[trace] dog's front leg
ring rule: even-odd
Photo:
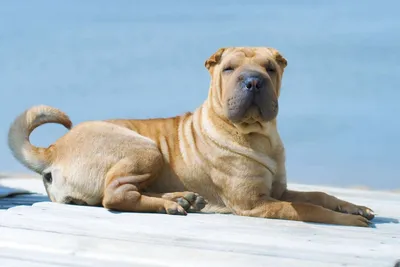
[[[234,214],[243,216],[260,217],[274,219],[280,219],[320,223],[365,227],[369,227],[369,220],[360,215],[355,215],[337,212],[320,206],[309,203],[282,201],[270,197],[270,192],[269,185],[265,179],[255,177],[246,179],[235,177],[231,177],[228,179],[218,179],[218,181],[223,181],[223,200],[226,206],[231,209]]]
[[[323,192],[303,192],[297,191],[287,190],[282,194],[281,200],[285,201],[307,203],[317,205],[335,211],[352,214],[361,215],[369,220],[374,219],[374,214],[372,210],[368,208],[363,206],[359,206],[354,204],[337,198],[331,195],[327,194]]]
[[[268,200],[261,201],[253,208],[248,210],[236,209],[235,213],[243,216],[260,217],[274,219],[280,219],[310,222],[332,224],[353,226],[368,227],[370,222],[365,218],[359,215],[355,215],[340,213],[315,205],[306,203],[301,203],[280,201],[272,200]]]

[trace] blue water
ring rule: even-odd
[[[86,120],[114,118],[143,118],[175,115],[195,109],[207,97],[210,76],[204,67],[204,61],[221,46],[271,46],[279,49],[288,60],[280,102],[279,129],[286,146],[288,179],[293,182],[347,186],[362,185],[381,189],[400,188],[400,105],[400,28],[400,1],[299,1],[233,1],[53,1],[0,1],[0,141],[0,171],[27,171],[11,155],[6,144],[6,135],[11,121],[26,108],[38,104],[52,105],[68,113],[75,124]],[[36,145],[47,146],[66,131],[60,126],[47,125],[35,130],[31,140]]]

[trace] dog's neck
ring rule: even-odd
[[[207,121],[203,121],[203,126],[206,125],[206,128],[211,128],[215,131],[219,131],[223,135],[227,137],[229,136],[232,141],[237,141],[240,143],[252,137],[257,136],[262,136],[269,139],[279,136],[277,129],[277,124],[276,119],[268,122],[255,121],[251,123],[246,122],[234,123],[224,116],[222,106],[214,101],[209,101],[216,98],[209,97],[203,104],[200,108],[199,111],[203,113],[203,118],[207,118]]]
[[[277,134],[277,125],[276,118],[268,122],[264,122],[259,120],[247,121],[236,123],[231,122],[227,117],[223,115],[223,109],[221,105],[215,101],[215,97],[209,97],[203,104],[200,109],[204,112],[205,111],[210,124],[215,128],[220,129],[227,129],[226,133],[227,132],[231,133],[235,138],[248,138],[249,135],[259,135],[264,136],[268,138]]]
[[[218,114],[207,99],[192,115],[194,124],[196,129],[202,129],[201,134],[210,141],[216,144],[218,148],[229,150],[238,154],[252,159],[266,166],[271,172],[275,174],[277,170],[276,162],[275,158],[284,152],[283,146],[276,129],[276,125],[270,122],[266,125],[263,125],[263,132],[242,132],[241,128],[231,122],[226,118]]]

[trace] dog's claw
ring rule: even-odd
[[[188,210],[190,208],[191,204],[187,199],[183,198],[178,198],[177,201],[177,203],[181,206],[186,210]]]
[[[187,215],[187,213],[185,209],[180,205],[178,203],[172,202],[167,202],[165,206],[165,211],[167,214],[174,215]]]
[[[375,217],[375,213],[370,209],[366,207],[362,206],[358,206],[350,203],[349,204],[341,206],[339,206],[337,210],[343,213],[357,215],[363,216],[365,218],[369,220],[371,220]]]
[[[184,196],[185,199],[191,203],[193,203],[196,199],[197,197],[195,193],[191,192],[187,194]]]

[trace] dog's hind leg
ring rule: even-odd
[[[124,158],[114,165],[108,172],[106,176],[104,194],[102,203],[104,207],[112,210],[140,212],[165,212],[169,214],[186,215],[185,209],[176,202],[163,198],[142,194],[141,190],[154,180],[161,170],[164,163],[161,153],[157,150],[152,151],[146,150],[141,153],[137,150],[135,156]]]

